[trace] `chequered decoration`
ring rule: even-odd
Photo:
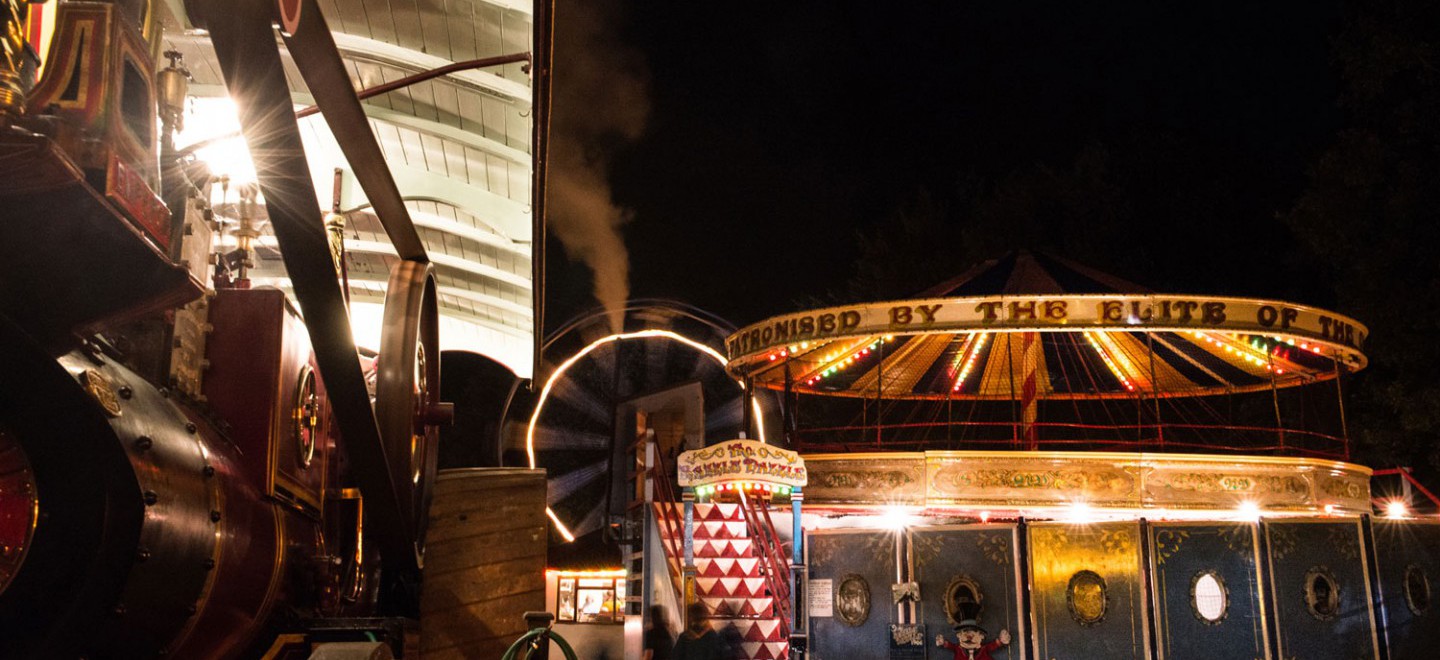
[[[788,658],[788,641],[782,637],[776,604],[760,571],[761,565],[738,504],[695,504],[693,545],[697,576],[695,581],[697,598],[711,610],[713,625],[718,632],[733,624],[743,639],[741,646],[749,660],[783,660]],[[675,524],[667,524],[664,516],[659,516],[667,550],[683,547],[683,515],[678,504],[656,504],[675,507]],[[669,556],[672,577],[679,580],[682,557]]]

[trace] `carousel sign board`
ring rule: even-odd
[[[1240,298],[1167,295],[1044,295],[947,298],[872,303],[816,310],[777,317],[743,328],[726,341],[732,363],[767,358],[769,351],[809,341],[882,335],[949,332],[1094,330],[1205,331],[1237,332],[1302,338],[1337,348],[1343,357],[1359,359],[1368,330],[1353,319],[1324,310],[1277,301]]]
[[[797,453],[752,440],[739,439],[724,442],[700,449],[683,452],[678,459],[678,484],[683,487],[694,487],[733,481],[749,481],[802,488],[808,480],[804,461]]]

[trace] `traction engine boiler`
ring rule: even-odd
[[[245,275],[258,204],[240,209],[237,250],[216,252],[219,211],[209,206],[211,181],[203,166],[178,160],[169,141],[185,99],[185,73],[177,61],[155,76],[160,24],[151,1],[60,2],[42,16],[54,23],[46,53],[37,52],[36,2],[0,0],[0,410],[0,658],[300,657],[318,640],[377,639],[397,651],[403,644],[402,617],[413,617],[437,434],[449,411],[439,400],[438,317],[428,259],[403,246],[410,218],[381,217],[402,249],[387,292],[384,335],[379,357],[357,355],[315,190],[292,175],[305,166],[287,90],[269,78],[279,71],[272,26],[278,9],[269,3],[201,3],[197,14],[227,17],[212,33],[253,147],[257,131],[276,143],[258,187],[296,289],[297,306],[279,289],[249,288]],[[286,35],[340,61],[313,1],[305,1]],[[313,85],[324,110],[357,103],[352,90]],[[373,200],[387,197],[371,167],[358,177]]]

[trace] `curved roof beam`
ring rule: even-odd
[[[523,330],[497,323],[492,320],[477,316],[463,311],[447,308],[441,311],[441,315],[459,320],[517,338],[530,339],[530,334]],[[351,291],[350,301],[354,302],[384,305],[385,299],[383,294],[360,291]],[[257,277],[251,280],[258,284],[274,286],[283,290],[293,297],[293,290],[290,286],[288,278],[265,278]]]
[[[528,277],[513,273],[458,257],[437,252],[429,254],[431,262],[439,266],[468,273],[514,286],[529,291],[533,286]],[[350,252],[398,256],[393,246],[386,242],[355,240],[345,240],[345,250]],[[278,242],[273,235],[263,235],[258,238],[258,245],[278,249]]]
[[[447,59],[369,38],[335,31],[334,40],[342,55],[417,72],[439,68],[455,63]],[[531,102],[531,91],[528,85],[484,71],[468,70],[453,73],[442,79],[513,104],[528,106]]]
[[[424,200],[448,204],[466,210],[482,222],[494,228],[504,238],[529,237],[532,230],[527,205],[509,199],[459,180],[391,160],[387,163],[404,200]],[[341,187],[341,208],[347,211],[368,208],[370,204],[359,185],[351,183],[352,177],[346,177]]]
[[[531,167],[531,156],[523,151],[503,144],[495,140],[447,124],[363,102],[362,107],[369,118],[417,131],[422,134],[450,141],[527,167]],[[189,88],[189,95],[200,97],[226,97],[229,93],[223,85],[193,84]],[[315,104],[311,94],[292,91],[292,100],[297,105],[310,106]]]
[[[485,293],[447,285],[437,285],[437,294],[446,295],[491,307],[501,311],[513,313],[528,318],[533,318],[533,310],[526,306]],[[252,271],[254,280],[290,290],[290,279],[280,271],[267,268],[260,268]],[[363,282],[379,285],[383,290],[388,284],[388,277],[383,273],[350,272],[347,278],[353,282]],[[448,313],[452,310],[446,309],[441,313]]]
[[[533,255],[529,243],[509,240],[499,235],[447,217],[411,208],[411,216],[415,225],[501,249],[529,259]]]

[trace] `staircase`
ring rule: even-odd
[[[733,624],[742,639],[741,645],[748,660],[779,660],[788,658],[788,626],[784,623],[789,596],[776,594],[788,587],[789,578],[766,561],[766,540],[752,537],[751,530],[757,521],[747,522],[747,510],[739,503],[700,503],[694,505],[694,560],[696,568],[695,595],[710,610],[712,626],[723,635],[726,627]],[[681,584],[683,556],[683,509],[676,503],[659,502],[654,504],[672,578],[676,584]]]

